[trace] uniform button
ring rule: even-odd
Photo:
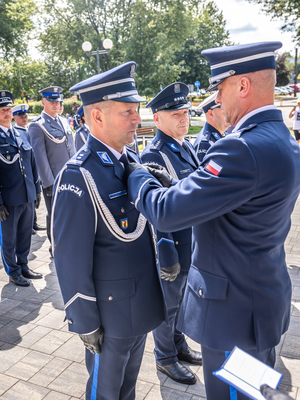
[[[160,263],[159,262],[158,258],[157,260],[156,258],[156,264]]]
[[[114,300],[113,299],[113,296],[109,296],[108,299],[110,301]]]
[[[73,324],[73,321],[71,320],[67,320],[69,324]]]
[[[23,166],[23,169],[25,169],[25,166]]]
[[[23,176],[27,177],[26,174]]]
[[[86,149],[83,151],[87,152],[90,150]]]
[[[201,297],[203,293],[201,288],[198,293],[199,293],[199,294]]]
[[[175,244],[178,245],[179,243],[180,242],[176,241]]]
[[[23,159],[21,157],[21,161],[23,161]]]
[[[121,209],[121,213],[124,213],[125,211],[123,207]]]

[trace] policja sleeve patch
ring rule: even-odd
[[[210,172],[216,176],[218,176],[220,173],[223,167],[218,164],[212,160],[211,160],[205,167],[206,170]]]

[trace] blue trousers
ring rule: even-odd
[[[9,213],[5,221],[0,222],[1,255],[6,273],[11,277],[15,277],[21,274],[23,271],[28,270],[28,255],[30,250],[34,212],[34,202],[33,202],[15,206],[6,206]]]
[[[169,326],[164,322],[157,328],[153,331],[153,335],[155,343],[154,353],[158,364],[162,366],[173,364],[178,361],[177,354],[185,351],[188,347],[184,334],[176,329],[178,311],[182,301],[184,289],[186,284],[188,271],[184,271],[179,274],[173,282],[162,280],[162,283],[168,310]]]
[[[46,219],[47,237],[50,243],[51,243],[51,234],[50,230],[51,226],[51,220],[52,202],[52,196],[47,196],[46,191],[47,190],[43,188],[42,191],[43,191],[43,195],[47,211]]]
[[[226,352],[212,349],[202,346],[203,369],[207,400],[245,400],[249,398],[247,397],[218,378],[213,375],[212,373],[220,368],[227,358]],[[276,358],[275,347],[259,353],[258,354],[257,350],[252,348],[253,349],[242,349],[254,357],[274,368]]]
[[[86,400],[135,400],[135,387],[142,359],[146,339],[146,335],[125,339],[117,339],[104,336],[104,342],[101,348],[101,353],[98,355],[93,355],[90,351],[86,349],[86,364],[89,375],[86,391]]]

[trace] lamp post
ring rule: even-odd
[[[85,51],[87,55],[87,56],[96,55],[97,60],[97,64],[98,74],[100,73],[100,68],[99,55],[102,54],[108,54],[111,49],[113,45],[113,44],[112,40],[108,39],[103,40],[103,44],[104,50],[99,50],[91,51],[92,47],[92,44],[89,42],[88,41],[83,43],[82,46],[83,51]]]

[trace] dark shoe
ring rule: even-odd
[[[202,354],[199,352],[193,350],[188,347],[189,348],[185,351],[178,354],[177,357],[179,361],[184,361],[191,364],[198,365],[202,365]]]
[[[36,231],[46,230],[46,227],[40,226],[40,225],[36,223],[33,225],[33,229]]]
[[[30,282],[25,278],[21,275],[14,277],[9,277],[9,281],[13,283],[18,286],[30,286]]]
[[[176,362],[176,363],[164,366],[161,366],[157,364],[156,365],[157,370],[165,374],[173,380],[180,383],[185,384],[192,385],[196,383],[196,378],[194,374],[188,369],[185,366],[178,362]]]
[[[49,248],[50,257],[53,258],[52,248],[51,244]]]
[[[43,278],[42,274],[38,273],[35,272],[29,269],[28,270],[22,271],[22,276],[28,279],[39,279]]]
[[[32,235],[36,234],[36,232],[33,228],[32,231]]]

